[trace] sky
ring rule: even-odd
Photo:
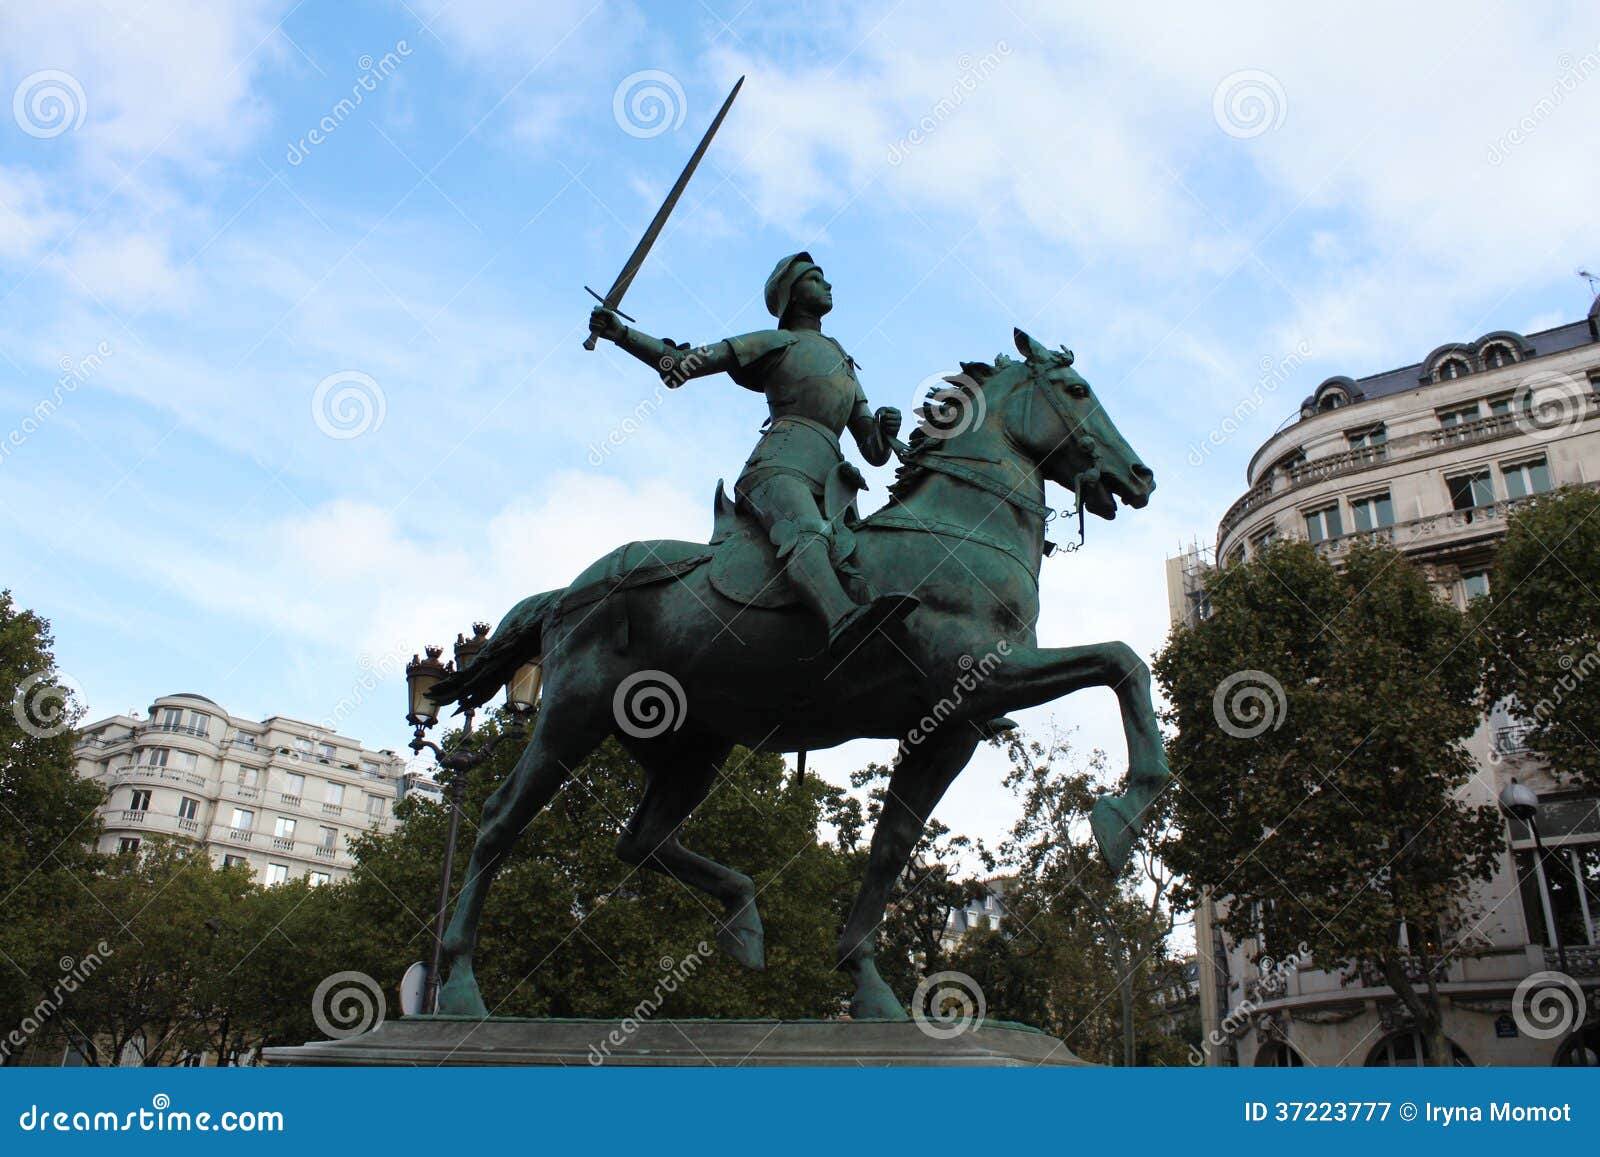
[[[1086,549],[1044,562],[1039,639],[1054,646],[1122,638],[1148,658],[1168,634],[1164,559],[1191,541],[1210,542],[1255,450],[1326,376],[1376,373],[1497,328],[1531,332],[1584,316],[1592,295],[1575,270],[1599,264],[1593,207],[1600,182],[1600,13],[1591,5],[1318,5],[815,3],[377,2],[0,0],[0,585],[53,622],[58,663],[93,718],[147,707],[158,694],[195,690],[239,716],[329,722],[373,748],[404,747],[404,660],[531,593],[564,585],[611,546],[636,538],[706,539],[717,478],[734,479],[765,415],[762,398],[710,377],[663,397],[650,370],[612,347],[583,351],[591,287],[608,287],[735,78],[748,77],[735,107],[623,306],[648,333],[698,343],[769,326],[760,287],[779,256],[809,249],[836,288],[828,328],[856,358],[871,403],[911,410],[931,377],[1011,348],[1012,327],[1064,345],[1159,484],[1149,507],[1091,527]],[[935,814],[956,830],[997,842],[1018,815],[997,754],[981,752]],[[1125,761],[1112,693],[1098,689],[1018,715],[1025,727]],[[865,741],[813,756],[811,766],[835,782],[894,745]],[[867,468],[875,505],[891,473]]]

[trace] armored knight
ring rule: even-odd
[[[821,318],[832,309],[831,287],[809,253],[801,252],[782,259],[765,284],[765,302],[779,326],[695,348],[657,339],[627,327],[615,312],[599,307],[591,313],[590,331],[656,368],[667,385],[675,389],[688,379],[725,372],[740,386],[766,395],[769,419],[735,486],[736,501],[768,531],[795,592],[826,624],[830,653],[842,659],[879,627],[907,615],[918,603],[912,595],[881,595],[868,604],[857,603],[847,593],[837,573],[832,525],[824,515],[822,503],[827,476],[843,461],[839,440],[847,427],[865,459],[874,466],[886,463],[901,425],[901,412],[892,408],[871,409],[855,373],[856,364],[837,342],[821,332]]]

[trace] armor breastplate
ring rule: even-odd
[[[861,389],[849,357],[838,343],[819,333],[801,330],[797,341],[782,352],[763,376],[761,384],[773,421],[792,415],[803,417],[826,427],[837,435],[844,431],[861,395]]]

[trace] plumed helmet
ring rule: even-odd
[[[779,261],[765,284],[765,305],[774,317],[781,319],[788,304],[792,288],[796,281],[809,270],[818,268],[809,253],[803,251],[786,257]]]

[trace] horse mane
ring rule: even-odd
[[[936,424],[951,417],[966,404],[959,399],[975,397],[975,392],[985,391],[988,383],[995,375],[1019,363],[1002,352],[992,364],[980,362],[961,362],[961,373],[942,379],[942,383],[931,388],[916,413],[924,422]],[[922,477],[931,471],[920,462],[925,457],[949,452],[949,440],[929,435],[925,425],[920,422],[907,439],[909,453],[896,470],[895,480],[887,490],[891,501],[904,499]]]

